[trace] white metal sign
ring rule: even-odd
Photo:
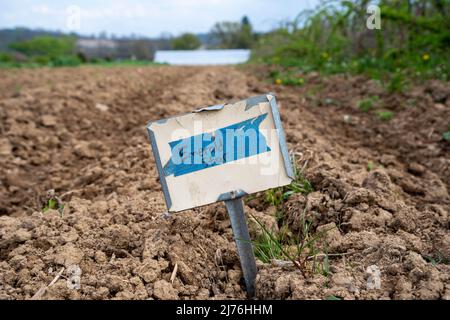
[[[229,199],[288,184],[293,180],[293,173],[275,97],[271,93],[230,104],[219,105],[203,108],[190,113],[149,123],[147,127],[161,182],[167,205],[168,211],[175,212]]]

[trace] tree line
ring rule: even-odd
[[[219,22],[214,25],[208,35],[209,49],[217,48],[224,49],[250,49],[257,39],[257,35],[254,31],[248,16],[244,16],[240,22],[231,22],[229,21]],[[201,40],[194,33],[185,33],[177,37],[172,40],[172,49],[177,50],[194,50],[200,48],[202,44]]]
[[[94,62],[106,60],[141,60],[152,61],[155,50],[194,50],[203,47],[209,49],[219,48],[224,49],[247,49],[252,47],[257,38],[248,17],[244,16],[240,22],[219,22],[215,24],[207,35],[198,35],[190,33],[185,33],[176,37],[162,37],[158,39],[151,39],[134,36],[126,38],[108,37],[104,32],[98,37],[80,37],[75,34],[69,35],[39,31],[34,32],[26,29],[6,30],[0,31],[0,63],[32,63],[42,65],[76,65],[86,62]]]

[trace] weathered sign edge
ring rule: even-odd
[[[281,119],[277,104],[275,95],[270,92],[267,96],[270,104],[273,117],[275,123],[275,127],[277,131],[279,143],[283,158],[286,172],[287,176],[294,180],[295,176],[292,164],[290,160],[289,153],[287,146],[285,134],[282,126]]]
[[[172,207],[172,203],[165,176],[164,177],[163,167],[161,161],[158,147],[156,141],[154,133],[150,128],[151,123],[150,122],[147,126],[147,130],[151,146],[157,169],[165,200],[168,211],[170,211],[171,207]]]

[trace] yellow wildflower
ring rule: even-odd
[[[278,78],[278,79],[275,80],[275,84],[280,85],[282,84],[282,80]]]
[[[430,59],[430,55],[426,53],[424,54],[423,54],[422,58],[425,62],[426,61]]]

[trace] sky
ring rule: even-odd
[[[142,36],[157,37],[163,34],[179,35],[184,32],[203,33],[208,32],[217,21],[239,21],[243,15],[247,15],[256,31],[268,31],[279,25],[280,22],[294,19],[302,10],[313,9],[319,4],[320,0],[152,0],[148,1],[136,0],[88,0],[76,1],[72,0],[48,1],[13,0],[0,0],[0,28],[24,27],[67,32],[72,31],[85,35],[98,34],[103,31],[110,35],[124,36],[133,34]]]

